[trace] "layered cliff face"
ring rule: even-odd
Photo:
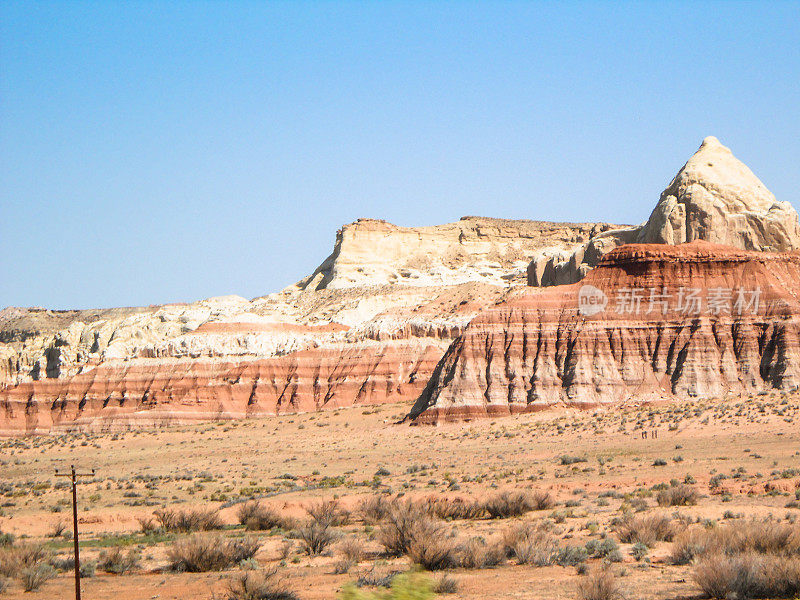
[[[297,288],[307,290],[348,288],[363,285],[398,284],[421,286],[442,286],[477,281],[498,285],[526,282],[526,268],[535,254],[544,250],[556,252],[570,248],[616,226],[603,223],[557,223],[534,221],[519,221],[474,217],[464,217],[456,223],[426,227],[399,227],[380,220],[362,219],[345,226],[338,232],[334,251],[312,275],[298,282]]]
[[[110,427],[296,411],[414,399],[418,397],[440,357],[479,310],[501,299],[524,272],[525,263],[542,247],[564,247],[586,239],[606,226],[559,224],[467,218],[456,224],[412,229],[375,221],[360,221],[341,230],[332,257],[300,284],[252,301],[236,296],[218,297],[190,304],[87,311],[56,311],[9,308],[0,315],[0,433],[40,433],[72,427]]]
[[[728,393],[796,389],[800,383],[800,254],[749,252],[699,241],[676,246],[632,244],[610,251],[580,284],[520,291],[506,301],[484,310],[449,348],[409,416],[421,422],[517,413],[557,405],[588,407],[603,404],[687,397],[713,397]]]
[[[573,249],[559,252],[543,251],[528,266],[528,284],[535,286],[557,285],[573,283],[583,278],[589,270],[598,264],[603,255],[621,245],[631,243],[679,244],[697,239],[747,250],[768,251],[791,251],[800,249],[800,226],[797,213],[789,202],[779,201],[750,170],[714,137],[708,137],[661,194],[659,201],[647,222],[641,226],[605,231]]]
[[[478,312],[507,293],[507,287],[470,283],[440,288],[397,286],[283,293],[250,301],[234,297],[214,299],[190,305],[150,308],[89,323],[73,321],[66,329],[27,338],[17,353],[9,343],[5,347],[17,365],[26,350],[37,356],[35,341],[45,339],[49,344],[30,370],[15,372],[16,382],[0,391],[0,434],[43,433],[73,428],[111,428],[313,410],[416,399],[449,344]]]

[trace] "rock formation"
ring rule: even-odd
[[[519,291],[508,300],[484,310],[451,345],[409,416],[421,422],[510,414],[557,405],[588,407],[604,404],[681,397],[713,397],[732,392],[757,392],[769,389],[796,389],[800,383],[800,255],[793,253],[759,253],[697,241],[676,246],[632,244],[609,251],[579,284]]]
[[[227,418],[416,399],[448,346],[480,309],[503,298],[513,283],[519,283],[529,258],[544,247],[567,248],[609,226],[466,218],[452,225],[403,229],[381,221],[363,220],[341,229],[332,255],[313,275],[281,292],[250,301],[237,296],[214,298],[190,304],[82,311],[10,308],[0,312],[0,388],[0,435],[18,432],[41,433],[75,427],[119,427],[217,417]]]
[[[639,227],[604,231],[573,250],[558,252],[546,251],[537,256],[528,266],[528,283],[533,286],[556,285],[578,282],[590,269],[598,264],[603,255],[618,246],[630,243],[678,244],[698,240],[727,245],[746,250],[771,251],[788,251],[800,249],[800,226],[797,213],[789,203],[778,201],[748,167],[733,156],[732,152],[714,137],[706,137],[698,150],[678,173],[662,194],[648,221]]]
[[[298,289],[342,289],[361,285],[402,284],[418,286],[442,286],[477,281],[499,285],[526,282],[526,268],[534,254],[544,250],[557,251],[571,248],[614,226],[603,223],[557,223],[534,221],[517,221],[476,217],[464,217],[456,223],[427,227],[399,227],[381,220],[361,219],[338,230],[334,252],[308,277],[297,283]]]

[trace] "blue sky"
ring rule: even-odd
[[[0,12],[0,305],[77,308],[187,301],[230,293],[253,297],[278,290],[312,271],[330,253],[337,228],[362,216],[410,226],[451,222],[465,215],[554,220],[636,223],[645,220],[669,180],[707,135],[717,135],[780,198],[800,207],[800,3],[719,3],[307,2],[5,2]]]

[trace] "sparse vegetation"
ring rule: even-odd
[[[684,506],[696,504],[700,495],[695,488],[691,486],[682,484],[663,490],[659,491],[656,498],[658,505],[663,507],[674,506]]]
[[[139,567],[141,556],[139,549],[131,549],[125,553],[121,547],[115,547],[108,550],[102,551],[99,556],[98,567],[105,572],[115,574],[125,574]]]
[[[244,525],[246,530],[255,531],[260,531],[269,530],[275,528],[290,529],[293,525],[292,520],[283,516],[276,511],[267,507],[256,501],[251,501],[240,505],[237,510],[237,518],[240,524]]]
[[[21,583],[25,592],[37,591],[46,581],[55,577],[56,573],[55,569],[50,565],[46,563],[40,563],[22,569],[20,576]]]
[[[693,579],[707,597],[717,599],[740,598],[768,599],[773,598],[793,598],[800,594],[800,559],[748,552],[743,554],[729,555],[714,555],[703,558],[693,570]]]
[[[166,509],[159,509],[154,512],[155,517],[163,531],[170,532],[177,532],[186,533],[219,529],[222,527],[222,522],[218,511],[213,509],[178,510]]]
[[[277,576],[277,569],[270,570],[248,570],[232,576],[228,581],[228,588],[224,600],[298,600],[298,596]]]
[[[302,542],[304,551],[311,556],[315,556],[324,552],[338,537],[337,532],[328,524],[312,519],[297,529],[297,536]]]
[[[616,600],[622,598],[622,595],[616,580],[611,572],[607,570],[597,570],[583,577],[578,584],[577,596],[578,600]]]
[[[218,571],[237,564],[241,561],[252,558],[260,548],[260,542],[251,538],[225,539],[215,534],[194,534],[188,537],[175,541],[167,552],[170,563],[170,570],[178,572],[195,572]]]
[[[640,543],[651,548],[657,541],[672,541],[675,534],[675,527],[671,519],[665,515],[644,515],[636,517],[626,516],[615,526],[620,540],[625,543]]]

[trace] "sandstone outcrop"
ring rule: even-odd
[[[526,269],[532,257],[538,252],[546,249],[556,251],[573,247],[614,226],[603,223],[558,223],[470,217],[464,217],[456,223],[425,227],[399,227],[381,220],[361,219],[338,230],[333,253],[308,277],[297,283],[299,289],[339,289],[363,285],[400,284],[419,286],[442,286],[477,281],[498,285],[526,282]]]
[[[10,308],[0,312],[0,395],[0,433],[39,433],[70,428],[121,427],[219,417],[224,418],[416,399],[446,348],[481,309],[501,299],[515,283],[524,283],[524,267],[538,249],[570,247],[609,226],[466,218],[452,225],[403,229],[381,221],[363,220],[340,230],[333,254],[313,275],[283,291],[249,301],[237,296],[217,297],[190,304],[82,311]]]
[[[190,305],[158,307],[87,324],[78,320],[47,338],[63,344],[45,348],[46,364],[58,364],[58,368],[40,368],[38,361],[24,377],[0,391],[0,434],[41,433],[71,429],[113,428],[186,422],[199,419],[233,418],[412,400],[420,394],[431,372],[451,342],[481,308],[500,299],[508,289],[476,282],[437,289],[393,286],[274,294],[251,302],[214,299]],[[341,321],[330,320],[326,315],[336,315]]]
[[[533,411],[554,405],[586,407],[615,403],[688,397],[714,397],[729,393],[796,389],[800,383],[800,254],[753,252],[696,241],[678,246],[633,244],[614,249],[578,284],[518,291],[508,300],[484,310],[450,346],[409,416],[422,423]]]
[[[618,246],[630,243],[678,244],[700,240],[747,250],[784,252],[800,249],[800,225],[797,213],[789,202],[779,201],[750,170],[714,137],[706,137],[699,148],[662,193],[659,201],[647,222],[641,226],[601,232],[586,243],[568,251],[546,251],[535,257],[528,266],[528,284],[534,286],[557,285],[573,283],[583,278],[589,270],[598,264],[603,255]]]

